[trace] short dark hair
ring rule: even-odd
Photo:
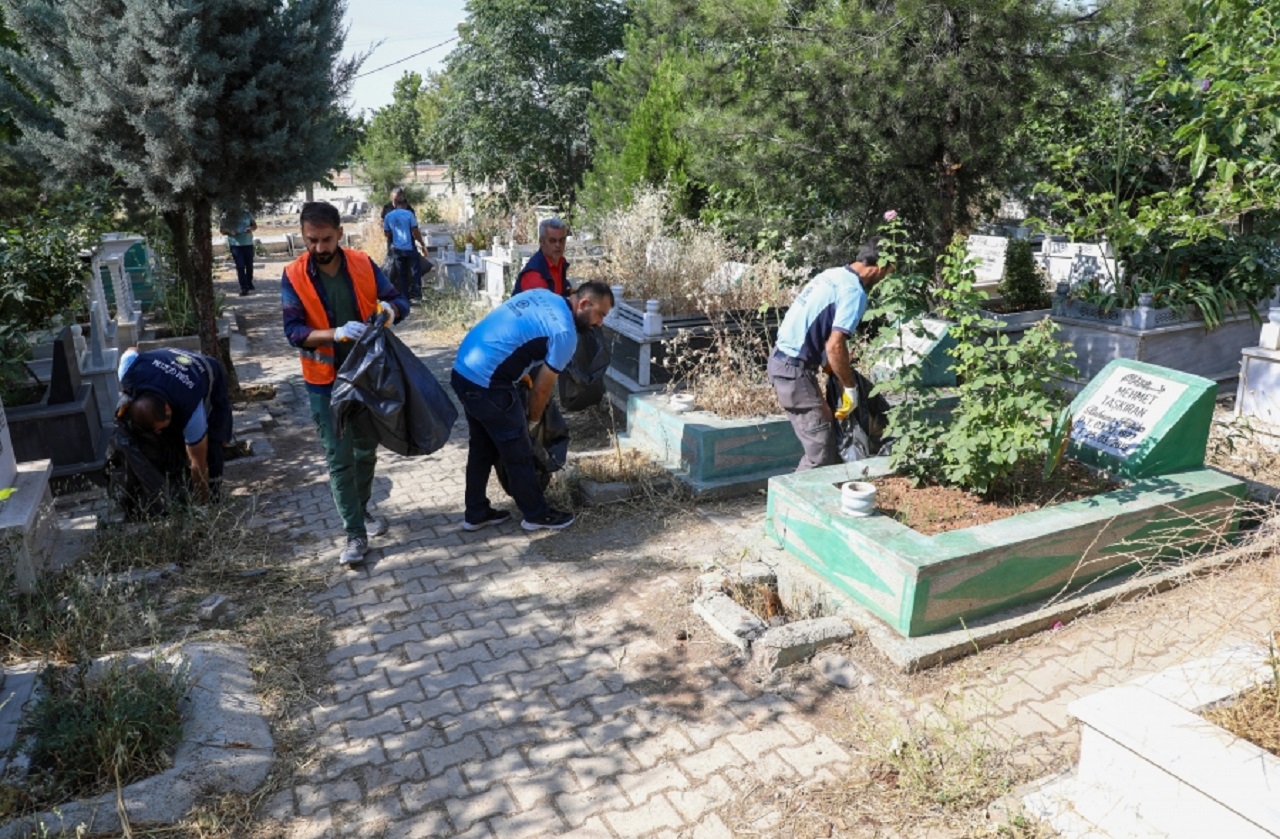
[[[336,228],[341,226],[341,216],[337,208],[328,202],[319,201],[305,203],[301,209],[300,218],[300,224],[311,224],[321,226],[330,226]]]
[[[874,267],[878,265],[882,240],[880,236],[873,236],[865,241],[861,246],[855,259],[855,262]]]
[[[599,299],[607,299],[611,307],[616,304],[613,292],[610,286],[600,281],[588,281],[579,285],[574,291],[580,296],[584,295]]]
[[[128,409],[128,418],[131,424],[144,431],[152,431],[156,424],[166,419],[166,411],[167,403],[159,394],[148,391],[139,394],[131,399]]]

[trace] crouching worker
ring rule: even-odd
[[[189,493],[201,504],[220,498],[224,459],[223,447],[232,440],[232,414],[224,371],[218,359],[180,349],[159,349],[141,353],[131,347],[122,354],[118,369],[121,395],[111,461],[113,486],[129,517],[164,511],[170,496]]]
[[[566,297],[545,289],[534,289],[511,297],[485,316],[462,340],[451,375],[451,385],[459,398],[469,426],[469,443],[465,479],[465,511],[462,529],[473,531],[510,520],[510,512],[493,509],[486,492],[494,466],[500,462],[506,471],[510,492],[522,514],[524,530],[562,529],[574,523],[573,514],[552,509],[548,504],[536,471],[529,426],[540,421],[558,375],[574,356],[579,334],[600,325],[614,304],[612,289],[600,282],[586,282]],[[527,411],[516,384],[537,366]]]

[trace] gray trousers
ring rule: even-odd
[[[804,455],[798,464],[797,471],[841,463],[837,445],[836,426],[831,409],[825,402],[819,389],[816,372],[772,354],[766,367],[769,379],[804,451]]]

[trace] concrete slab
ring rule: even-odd
[[[184,737],[176,750],[172,767],[163,773],[97,797],[68,803],[50,811],[15,819],[0,827],[0,839],[17,839],[31,835],[47,836],[121,832],[120,810],[126,812],[133,828],[149,824],[172,824],[186,816],[195,802],[203,797],[231,792],[250,793],[265,780],[274,759],[274,742],[255,688],[244,647],[192,642],[169,650],[166,656],[176,663],[184,656],[189,661],[192,684],[184,711]],[[150,650],[132,654],[143,658],[151,656]]]

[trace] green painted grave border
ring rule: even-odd
[[[1188,539],[1163,552],[1151,546],[1120,549],[1124,540],[1148,537],[1161,527],[1169,531],[1192,528],[1194,519],[1232,533],[1239,527],[1238,501],[1245,497],[1244,482],[1207,468],[1141,480],[1111,492],[936,536],[925,536],[881,514],[858,519],[840,512],[839,483],[889,474],[887,458],[874,459],[770,478],[765,532],[826,581],[873,612],[903,636],[912,637],[958,628],[968,621],[1080,587],[1103,576],[1132,572],[1140,562],[1175,561],[1208,538],[1203,529],[1183,534]]]

